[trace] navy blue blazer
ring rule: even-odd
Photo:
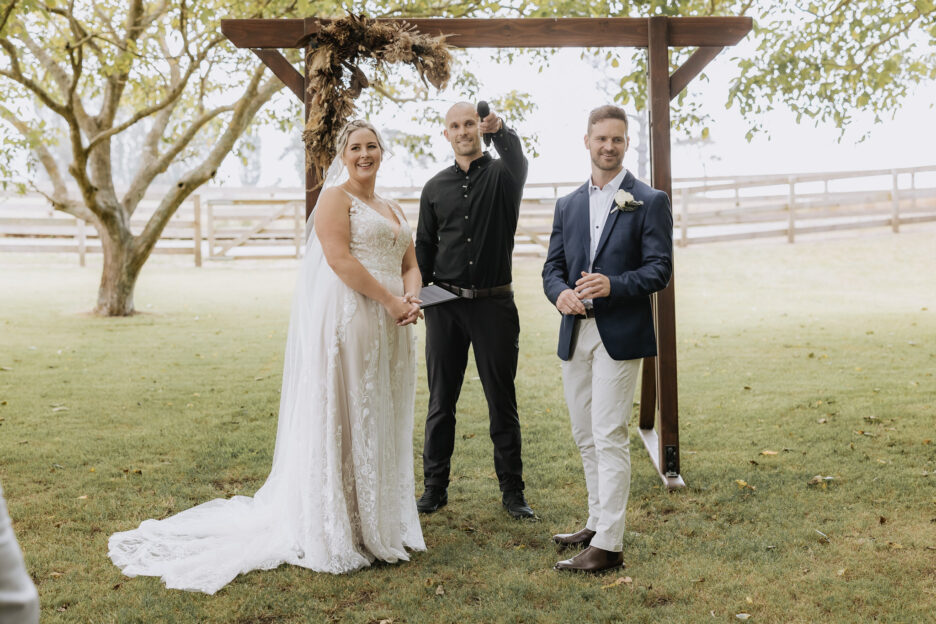
[[[610,296],[594,299],[595,320],[602,342],[609,355],[616,360],[628,360],[653,356],[657,354],[650,295],[666,286],[672,275],[673,222],[669,199],[665,193],[657,190],[638,180],[628,170],[620,186],[644,204],[630,212],[612,211],[613,201],[608,205],[609,215],[598,244],[592,272],[604,274],[610,279]],[[569,288],[573,288],[582,271],[589,271],[590,243],[589,191],[587,182],[570,194],[557,200],[548,253],[542,273],[545,294],[554,305],[560,293]],[[576,317],[563,314],[559,332],[558,357],[567,361],[572,355]]]

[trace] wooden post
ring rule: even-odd
[[[207,232],[208,254],[209,260],[214,256],[215,242],[215,233],[213,215],[213,203],[210,199],[206,204],[206,226]]]
[[[688,246],[688,238],[687,234],[688,230],[688,222],[689,216],[688,212],[689,198],[688,188],[682,188],[680,194],[680,236],[681,246]]]
[[[305,212],[306,222],[308,223],[318,198],[320,191],[319,185],[322,180],[318,171],[306,152],[305,183]],[[309,118],[313,101],[313,95],[308,88],[304,88],[304,115],[302,127],[304,127]],[[309,71],[308,60],[315,47],[311,44],[305,47],[305,74],[306,86],[309,82]]]
[[[787,235],[788,243],[794,243],[795,239],[795,186],[796,182],[794,177],[789,177],[788,202],[787,206],[788,210],[788,222]]]
[[[81,268],[86,266],[86,225],[84,220],[76,217],[76,222],[78,242],[79,263]]]
[[[678,428],[678,414],[674,277],[665,288],[654,295],[654,312],[658,351],[657,357],[644,359],[640,420],[641,435],[666,486],[672,488],[686,486],[680,475]],[[670,139],[670,125],[669,18],[662,16],[648,18],[648,48],[651,175],[652,186],[672,197],[672,185]],[[644,425],[650,423],[655,406],[659,406],[659,425],[656,435]],[[652,387],[655,391],[653,399],[643,394]]]
[[[194,217],[193,232],[194,261],[196,267],[202,267],[202,244],[201,221],[201,199],[199,193],[193,196],[193,213]]]
[[[898,172],[896,170],[892,170],[892,189],[891,193],[892,211],[892,215],[891,219],[892,229],[893,233],[899,233],[899,187]]]

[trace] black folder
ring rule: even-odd
[[[420,307],[424,308],[440,304],[459,298],[459,296],[436,285],[429,285],[421,289],[419,298],[422,302]]]

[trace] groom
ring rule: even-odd
[[[596,572],[621,566],[630,473],[628,423],[642,358],[657,355],[650,295],[666,286],[672,273],[672,218],[668,196],[639,181],[621,165],[628,145],[628,119],[622,108],[607,104],[590,112],[585,143],[591,158],[591,177],[586,183],[557,202],[547,258],[543,270],[544,293],[562,315],[557,352],[562,361],[564,391],[570,415],[573,436],[582,458],[588,495],[588,520],[582,530],[552,537],[562,547],[585,546],[579,554],[556,564],[556,570]]]

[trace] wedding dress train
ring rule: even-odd
[[[343,573],[367,566],[375,559],[391,562],[409,559],[406,549],[425,550],[415,502],[412,444],[415,378],[415,339],[412,326],[398,327],[380,304],[347,287],[327,264],[316,234],[310,236],[299,274],[290,321],[273,464],[267,480],[254,496],[212,500],[162,520],[146,520],[136,529],[111,535],[108,556],[128,576],[160,576],[169,588],[215,593],[239,574],[288,563],[321,572]],[[353,196],[350,210],[351,252],[391,293],[402,296],[401,260],[411,241],[411,231],[403,215],[395,208],[401,227],[396,233],[389,220]]]

